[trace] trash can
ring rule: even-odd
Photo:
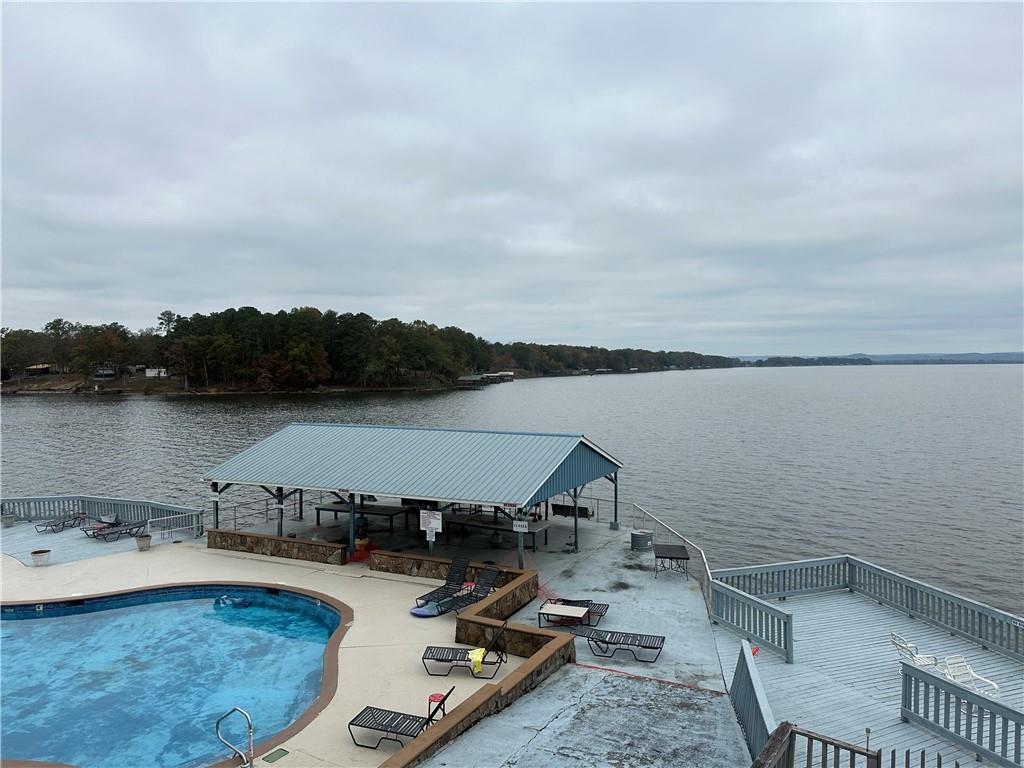
[[[634,551],[649,551],[653,549],[653,531],[649,530],[639,529],[631,532],[631,549]]]

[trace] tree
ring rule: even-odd
[[[176,324],[179,319],[179,316],[171,310],[165,310],[158,315],[158,326],[162,329],[165,336],[169,335],[173,331]]]

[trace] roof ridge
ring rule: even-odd
[[[517,430],[496,430],[450,427],[410,426],[398,425],[362,424],[319,422],[292,422],[287,426],[316,426],[379,429],[412,430],[442,432],[451,432],[535,436],[570,437],[582,439],[586,436],[581,433],[536,432]]]

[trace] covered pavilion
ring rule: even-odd
[[[368,425],[293,423],[210,470],[204,477],[213,492],[215,527],[219,526],[219,502],[222,494],[234,485],[258,486],[276,500],[279,536],[283,530],[285,499],[297,493],[309,490],[331,493],[349,510],[348,551],[355,551],[357,497],[388,497],[423,508],[450,509],[461,507],[490,508],[497,520],[499,514],[514,521],[526,521],[529,512],[555,496],[566,493],[573,500],[574,548],[579,549],[579,497],[583,487],[594,480],[607,479],[614,487],[614,517],[610,527],[618,529],[618,470],[624,465],[581,434],[541,433]],[[523,524],[516,529],[520,568],[523,563]]]

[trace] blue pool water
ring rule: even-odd
[[[4,607],[0,627],[2,757],[67,763],[83,767],[196,766],[231,757],[214,732],[215,719],[236,705],[253,715],[257,743],[285,728],[313,703],[321,688],[324,647],[341,620],[336,611],[306,596],[247,587],[206,586],[155,590],[113,598],[48,605],[42,610]],[[237,715],[225,722],[224,733],[236,744],[245,741],[244,723]],[[250,602],[247,607],[217,606],[214,599],[225,594]]]

